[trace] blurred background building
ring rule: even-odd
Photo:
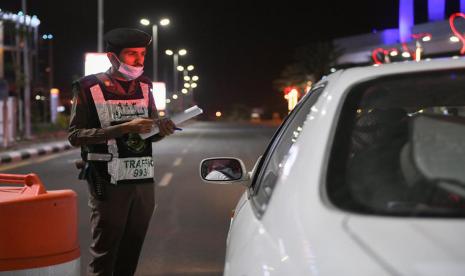
[[[463,34],[465,31],[465,19],[459,12],[465,12],[465,1],[427,0],[427,15],[426,22],[420,22],[420,11],[414,9],[414,0],[399,0],[398,27],[396,28],[381,30],[374,30],[370,33],[340,38],[334,40],[334,45],[336,49],[340,49],[342,53],[337,60],[334,69],[360,65],[365,65],[387,63],[396,61],[411,60],[417,60],[438,57],[459,55],[464,41]]]

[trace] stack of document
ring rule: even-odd
[[[171,119],[176,125],[177,125],[194,117],[203,113],[203,110],[201,109],[196,105],[187,109],[180,113],[174,115]],[[149,133],[141,134],[139,135],[144,139],[145,139],[158,133],[159,133],[159,129],[158,126],[154,126],[150,132]]]

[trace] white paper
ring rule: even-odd
[[[194,117],[203,113],[203,110],[196,105],[187,109],[180,113],[176,114],[172,117],[170,118],[176,125],[188,120]],[[154,126],[150,132],[151,133],[140,134],[140,136],[144,139],[145,139],[158,133],[159,133],[159,129],[158,126]]]

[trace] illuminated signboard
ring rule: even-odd
[[[106,53],[86,53],[85,56],[85,66],[84,75],[87,75],[99,73],[107,71],[111,66],[111,64],[107,57]]]
[[[164,82],[153,82],[153,87],[152,94],[153,94],[156,106],[159,111],[167,109],[166,108],[166,87]]]

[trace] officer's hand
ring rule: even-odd
[[[137,118],[125,123],[125,124],[128,130],[128,132],[135,133],[148,133],[150,132],[152,128],[154,123],[153,120],[144,118]]]
[[[171,120],[167,118],[162,118],[164,119],[159,119],[155,120],[156,125],[159,127],[160,133],[161,136],[165,136],[173,134],[176,126],[175,125]]]

